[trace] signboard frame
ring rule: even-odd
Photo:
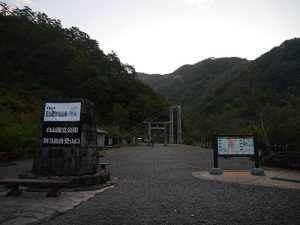
[[[253,134],[251,135],[250,133],[249,135],[245,134],[228,134],[230,135],[222,134],[218,134],[216,138],[217,138],[216,143],[217,144],[218,156],[224,156],[237,157],[241,157],[245,156],[245,157],[249,156],[253,156],[255,151],[254,149],[255,149],[254,139],[255,139]],[[240,154],[238,153],[234,153],[234,151],[231,152],[233,152],[232,154],[223,152],[223,154],[221,149],[220,151],[220,144],[219,140],[221,139],[234,139],[239,140],[244,142],[244,139],[252,139],[253,143],[253,151],[250,152],[252,153],[244,153]],[[241,148],[243,147],[242,145]],[[236,144],[235,142],[234,144]]]
[[[70,100],[47,100],[44,102],[42,120],[41,147],[73,147],[77,146],[80,147],[82,143],[81,132],[82,134],[82,126],[81,117],[82,103],[80,99],[74,99]],[[48,120],[50,119],[45,119],[46,111],[46,107],[48,103],[53,105],[58,104],[58,105],[63,104],[71,104],[73,103],[79,105],[79,111],[76,111],[80,114],[76,116],[74,120],[68,116],[64,119],[57,119],[59,120],[54,119]]]
[[[81,111],[81,102],[75,101],[73,102],[45,102],[44,107],[44,115],[43,122],[73,122],[80,121]],[[56,110],[56,111],[53,110],[57,109]]]
[[[257,135],[255,133],[251,134],[222,134],[214,133],[213,136],[214,156],[214,168],[218,168],[218,157],[247,157],[254,156],[255,162],[255,168],[259,168],[258,157],[257,139]],[[253,153],[249,154],[220,154],[219,147],[218,139],[223,137],[223,138],[242,139],[249,138],[253,138]]]

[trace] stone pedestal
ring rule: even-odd
[[[40,135],[40,141],[33,164],[33,173],[38,176],[80,176],[98,173],[99,153],[97,149],[96,138],[96,125],[94,111],[94,104],[90,101],[83,99],[61,99],[59,100],[50,100],[46,102],[44,111]],[[57,119],[54,118],[58,115]]]
[[[260,176],[264,176],[265,174],[263,169],[261,168],[254,168],[251,170],[251,174],[253,175]]]
[[[221,168],[211,168],[209,173],[213,175],[222,175],[223,173]]]

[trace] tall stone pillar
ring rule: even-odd
[[[172,144],[174,143],[174,137],[173,124],[174,120],[173,122],[174,118],[173,120],[173,108],[171,105],[170,110],[170,116],[169,131],[169,143]]]
[[[151,123],[148,123],[148,136],[150,142],[151,134]]]
[[[166,122],[164,125],[164,146],[167,146],[167,133]]]
[[[182,141],[182,136],[181,121],[181,107],[179,106],[177,106],[177,142],[179,145]]]

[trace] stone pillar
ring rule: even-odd
[[[182,142],[182,138],[181,123],[181,107],[179,106],[177,106],[177,144],[179,144]]]
[[[83,99],[61,99],[59,100],[50,100],[45,102],[44,112],[43,113],[39,144],[34,161],[33,168],[33,173],[36,175],[47,176],[78,176],[92,174],[97,172],[99,161],[99,153],[97,149],[97,144],[96,125],[94,111],[94,105],[91,101]]]
[[[167,127],[166,129],[167,124],[165,122],[164,125],[164,146],[167,146]]]
[[[169,143],[172,144],[174,143],[174,139],[173,126],[173,119],[174,121],[173,116],[173,108],[171,105],[170,110],[170,116],[169,131]]]
[[[150,142],[151,134],[151,123],[149,121],[148,126],[148,136]]]

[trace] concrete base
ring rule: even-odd
[[[209,173],[213,175],[222,175],[223,173],[221,168],[211,168]]]
[[[261,168],[253,168],[251,171],[251,175],[262,176],[266,175],[265,174],[264,170]]]

